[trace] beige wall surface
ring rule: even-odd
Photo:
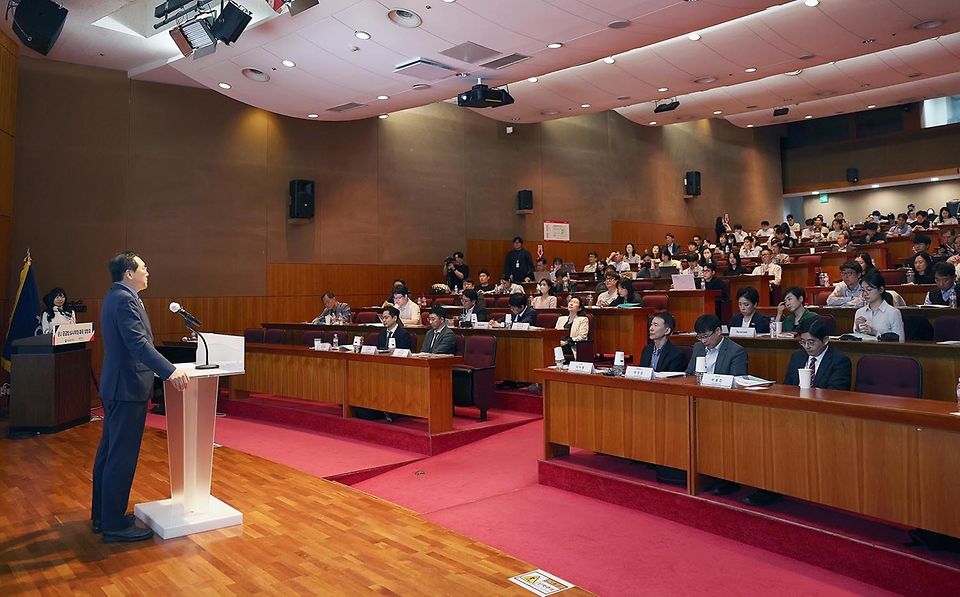
[[[610,111],[539,124],[515,123],[509,135],[504,124],[446,102],[404,111],[382,120],[330,123],[285,118],[246,106],[215,92],[127,80],[125,73],[21,57],[19,71],[13,238],[8,267],[30,246],[41,291],[61,284],[75,297],[100,297],[109,284],[105,263],[115,251],[129,248],[141,251],[151,270],[151,296],[267,296],[267,264],[353,264],[361,277],[374,264],[424,265],[441,263],[444,256],[467,246],[467,239],[508,239],[519,233],[534,241],[542,238],[542,220],[569,220],[574,242],[611,243],[613,221],[657,223],[711,228],[722,212],[743,223],[779,218],[782,194],[779,141],[775,130],[740,129],[718,119],[655,128],[639,126]],[[305,225],[287,224],[288,182],[295,177],[317,181],[316,219]],[[703,172],[703,195],[694,199],[682,199],[682,178],[687,169]],[[535,213],[525,216],[514,213],[519,189],[533,190]]]

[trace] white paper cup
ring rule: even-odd
[[[705,356],[703,357],[697,357],[696,361],[695,370],[698,373],[706,373],[707,369],[706,358]]]
[[[814,248],[816,247],[811,247],[809,250],[810,254],[815,254],[816,249]]]
[[[807,389],[811,388],[812,370],[808,368],[802,368],[798,369],[799,381],[799,385],[800,389]]]
[[[315,338],[314,341],[314,350],[319,350],[320,348],[320,344],[322,343],[322,339],[320,338]]]
[[[782,322],[771,322],[770,327],[771,325],[771,335],[778,338],[782,331]]]

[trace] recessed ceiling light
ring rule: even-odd
[[[701,39],[701,35],[697,33],[692,33],[688,35],[688,39],[692,41],[697,41]]]
[[[607,64],[613,64],[615,63],[615,59],[612,57],[607,57],[603,59],[603,62]]]
[[[389,99],[389,96],[387,95],[378,95],[377,98],[379,100],[385,100]]]
[[[515,122],[520,121],[520,117],[513,117],[511,120]]]
[[[860,87],[865,88],[870,86],[870,84],[868,83],[864,83],[860,85],[862,86]]]
[[[827,64],[830,65],[835,65],[836,63],[836,61],[831,61]]]
[[[814,95],[816,95],[824,97],[828,97],[836,94],[837,92],[833,90],[823,90],[818,92]]]
[[[241,74],[247,78],[253,81],[260,83],[264,83],[270,81],[270,76],[266,73],[256,68],[250,67],[246,67],[241,70]]]
[[[371,35],[367,32],[358,30],[354,34],[356,38],[363,40],[367,40],[371,39]]]
[[[804,4],[809,7],[814,7],[818,6],[819,2],[819,0],[805,0]]]
[[[380,119],[387,119],[389,115],[387,114],[381,114],[377,117]]]
[[[657,121],[650,121],[648,124],[651,126],[653,126],[657,124]]]
[[[752,73],[757,71],[757,68],[753,67],[749,67],[745,69],[746,74],[747,73]]]
[[[871,104],[867,106],[868,109],[872,109],[876,108],[876,105],[872,104]]]
[[[923,74],[919,72],[915,72],[907,75],[910,78],[914,78],[919,77]]]
[[[811,119],[814,117],[811,115],[807,115],[806,114],[805,119]]]
[[[867,38],[862,41],[863,44],[871,44],[875,42],[875,39],[873,38]]]
[[[935,28],[943,25],[944,21],[942,20],[928,20],[916,24],[912,28],[919,30],[925,30]]]
[[[747,105],[746,108],[749,109],[755,109],[759,106],[757,105]]]
[[[668,88],[666,87],[660,87],[659,89],[658,87],[658,92],[664,92],[668,91]]]
[[[797,76],[801,74],[803,72],[801,68],[796,70],[783,73],[787,76]]]
[[[749,124],[745,126],[747,126],[747,128],[753,128],[754,126],[754,124]]]
[[[456,1],[457,0],[442,0],[443,2],[448,3],[452,3]]]
[[[547,48],[552,49],[558,49],[562,47],[562,43],[558,42],[552,42],[547,45]]]
[[[558,115],[560,111],[553,110],[550,110],[546,111],[542,111],[541,114],[547,116],[551,116]]]
[[[418,84],[414,84],[412,87],[413,90],[418,90],[416,91],[429,89],[431,86],[428,84],[420,83]]]
[[[281,63],[286,67],[292,68],[296,66],[296,62],[289,60],[282,60]]]
[[[702,77],[695,80],[696,83],[703,84],[709,84],[715,82],[717,79],[714,77],[706,76],[708,77]]]
[[[218,86],[226,90],[231,89],[232,86],[229,84],[225,82],[221,82],[217,84],[219,85]]]
[[[717,110],[713,112],[714,115],[718,115],[722,114],[722,112],[721,110]]]
[[[538,82],[538,78],[536,77],[530,77],[526,80],[529,82],[534,83]]]
[[[613,29],[620,29],[628,27],[630,24],[629,20],[620,19],[616,19],[608,23],[606,27]]]
[[[871,188],[878,188],[881,186],[878,184],[873,184],[872,183]]]
[[[932,177],[930,180],[930,181],[935,182],[939,181],[941,179],[938,177]]]
[[[315,113],[307,114],[308,118],[318,118],[319,115]]]
[[[807,53],[809,54],[804,54],[798,57],[799,60],[810,60],[816,57],[816,55],[815,54],[811,54]]]
[[[818,190],[811,192],[812,195],[818,195],[822,192]]]
[[[590,108],[591,106],[591,104],[585,103],[583,104],[581,104],[581,108]]]
[[[387,14],[388,17],[393,23],[405,28],[418,28],[422,23],[422,18],[416,13],[410,10],[401,8],[395,8],[389,10]]]
[[[622,101],[629,100],[631,96],[626,95],[622,95],[615,98],[619,101]]]

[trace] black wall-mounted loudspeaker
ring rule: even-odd
[[[531,190],[520,190],[518,193],[517,203],[518,201],[518,210],[533,210],[533,194]]]
[[[689,196],[699,196],[701,193],[701,173],[698,171],[688,171],[685,176],[684,180],[685,194]]]
[[[13,30],[24,45],[45,56],[49,53],[62,31],[68,11],[61,6],[50,0],[21,0],[14,13]]]
[[[290,200],[289,217],[293,219],[314,218],[315,192],[314,194],[315,184],[313,180],[290,180]]]
[[[857,183],[859,179],[858,172],[858,168],[846,168],[846,180],[851,183]]]

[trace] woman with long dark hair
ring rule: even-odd
[[[726,276],[734,276],[745,275],[746,273],[739,255],[735,250],[728,255],[728,266],[723,275]]]
[[[883,337],[888,334],[895,334],[900,342],[906,341],[902,316],[899,310],[895,308],[892,295],[886,291],[884,278],[879,271],[875,270],[869,273],[865,273],[860,279],[861,292],[865,305],[857,310],[852,332],[876,337],[883,340],[892,340],[892,337]]]
[[[76,324],[76,315],[73,310],[64,308],[67,302],[67,297],[64,290],[59,287],[55,287],[43,297],[43,301],[48,308],[41,313],[41,326],[44,334],[52,334],[58,325],[69,324]]]

